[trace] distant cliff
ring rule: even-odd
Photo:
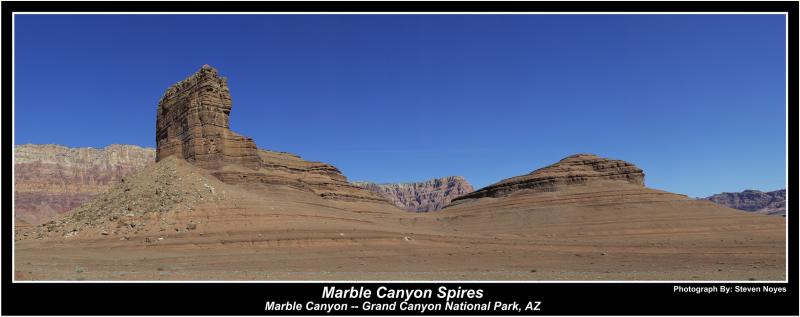
[[[736,209],[757,213],[772,215],[777,215],[786,216],[786,190],[782,189],[769,192],[764,192],[756,190],[746,190],[742,192],[736,192],[732,193],[726,192],[710,196],[702,199],[707,200]]]
[[[397,207],[407,211],[424,212],[439,210],[450,203],[456,197],[467,194],[473,191],[472,187],[462,176],[451,176],[443,178],[433,179],[421,182],[403,183],[377,184],[366,182],[354,182],[355,185],[365,188],[377,193],[393,202]]]
[[[124,177],[154,163],[156,150],[132,145],[110,145],[102,149],[88,148],[70,148],[58,145],[41,145],[27,144],[15,146],[15,217],[30,224],[38,224],[46,221],[56,214],[68,211],[84,203],[96,195],[106,191]]]

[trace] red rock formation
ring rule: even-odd
[[[359,187],[350,184],[337,168],[325,163],[306,161],[293,154],[259,150],[252,139],[241,136],[231,131],[229,125],[229,116],[232,106],[230,92],[224,77],[220,77],[216,69],[205,64],[199,71],[169,88],[160,101],[158,107],[156,139],[157,139],[157,161],[172,156],[182,158],[196,166],[212,171],[213,176],[228,184],[245,186],[252,190],[259,190],[259,186],[287,186],[299,190],[312,192],[324,198],[347,201],[370,201],[388,203],[384,198]]]
[[[472,185],[460,176],[452,176],[443,178],[433,179],[421,182],[403,183],[379,184],[364,182],[353,183],[360,187],[365,188],[386,198],[396,205],[400,209],[417,212],[426,212],[439,210],[445,207],[455,198],[469,193],[473,191]]]
[[[262,161],[262,168],[252,172],[230,169],[213,172],[214,176],[227,184],[242,185],[255,189],[262,185],[270,186],[279,185],[314,193],[324,198],[345,201],[370,201],[384,203],[389,203],[384,197],[349,183],[344,175],[335,167],[327,163],[306,161],[299,156],[290,153],[259,150],[258,154]]]
[[[176,155],[198,166],[206,168],[219,168],[227,163],[231,163],[255,169],[261,167],[255,144],[252,139],[236,134],[229,129],[229,116],[232,106],[230,92],[225,78],[219,76],[217,70],[205,64],[198,72],[170,87],[159,101],[156,127],[157,161],[172,155]]]
[[[55,215],[69,211],[105,191],[124,177],[154,163],[155,153],[154,149],[128,145],[111,145],[103,149],[83,148],[72,148],[56,145],[27,145],[15,146],[15,217],[31,224],[37,224],[45,222]]]
[[[590,154],[576,154],[563,159],[556,163],[534,171],[526,175],[518,176],[503,180],[467,195],[454,199],[454,201],[471,198],[494,197],[506,196],[518,190],[549,191],[556,191],[561,186],[590,183],[596,181],[605,180],[619,181],[644,187],[644,172],[633,164],[620,160],[614,160],[603,158]]]

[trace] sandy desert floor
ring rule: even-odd
[[[621,238],[600,243],[577,239],[539,240],[513,239],[462,239],[429,235],[407,235],[376,232],[295,232],[263,234],[241,232],[236,234],[183,237],[169,237],[152,244],[136,241],[71,243],[55,242],[22,242],[17,244],[16,278],[23,280],[749,280],[783,280],[785,267],[782,248],[757,245],[739,246],[736,239],[703,244],[689,238],[667,243],[643,243],[634,245]]]

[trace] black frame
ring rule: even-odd
[[[797,145],[798,29],[798,1],[700,2],[627,2],[573,1],[557,2],[216,2],[15,2],[3,1],[2,6],[2,115],[3,119],[2,148],[2,207],[4,211],[2,221],[2,315],[149,315],[260,315],[264,314],[303,315],[326,314],[318,311],[297,311],[269,312],[264,310],[266,300],[281,302],[285,301],[360,304],[364,299],[321,299],[323,286],[366,287],[374,293],[378,287],[436,289],[442,285],[450,288],[483,289],[484,298],[472,302],[500,301],[511,302],[541,301],[541,311],[430,311],[435,315],[523,314],[530,315],[799,315],[800,311],[795,301],[798,297],[798,225],[797,214],[792,210],[788,219],[788,283],[630,283],[608,282],[586,283],[467,283],[461,282],[439,283],[209,283],[125,283],[13,283],[11,248],[14,240],[13,227],[7,215],[11,210],[13,180],[11,176],[13,148],[12,129],[12,71],[11,49],[13,12],[104,12],[113,11],[160,12],[286,12],[319,11],[340,12],[372,11],[391,12],[502,12],[523,11],[546,12],[649,12],[786,12],[788,16],[788,132],[788,144]],[[708,294],[675,293],[672,288],[676,285],[689,286],[737,285],[786,287],[786,292],[777,294],[754,293]],[[796,197],[797,152],[788,150],[790,197]],[[411,313],[351,310],[330,313],[342,315],[415,314]],[[372,297],[371,302],[383,302]],[[434,298],[430,302],[443,302]]]

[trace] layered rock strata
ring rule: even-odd
[[[88,148],[70,148],[53,144],[43,145],[28,144],[15,146],[15,185],[14,189],[15,201],[15,218],[31,224],[37,224],[45,222],[55,215],[69,211],[108,189],[126,176],[139,171],[154,163],[155,149],[130,145],[110,145],[102,149]]]
[[[245,186],[252,190],[258,190],[260,186],[286,186],[299,190],[311,192],[324,198],[347,201],[370,201],[388,203],[384,198],[349,183],[337,168],[326,163],[306,161],[294,154],[259,150],[252,139],[241,136],[230,130],[229,117],[232,106],[230,91],[225,78],[220,76],[217,70],[205,64],[199,71],[169,88],[161,99],[158,106],[156,139],[157,139],[157,161],[172,156],[184,159],[196,166],[212,171],[213,176],[228,184]]]
[[[97,236],[130,236],[145,232],[179,231],[188,224],[177,224],[172,221],[176,214],[191,212],[197,204],[219,203],[226,200],[229,196],[224,186],[217,180],[207,176],[187,162],[174,157],[169,157],[121,180],[104,193],[74,209],[69,213],[55,217],[50,221],[34,228],[34,232],[18,232],[17,238],[36,238],[59,236],[68,238],[82,233]]]
[[[776,190],[777,191],[765,192],[754,190],[745,190],[742,192],[735,192],[731,193],[727,192],[713,195],[704,199],[739,210],[763,214],[785,216],[786,214],[786,189]]]
[[[454,199],[454,201],[465,199],[488,197],[499,197],[506,196],[516,191],[523,190],[528,190],[545,192],[556,191],[559,187],[571,185],[584,184],[599,181],[619,181],[644,187],[644,172],[633,164],[620,160],[607,159],[591,154],[577,154],[565,158],[554,164],[536,170],[528,174],[506,179],[466,195]]]
[[[208,168],[218,168],[227,163],[231,163],[255,169],[261,167],[256,146],[253,140],[229,130],[229,116],[232,106],[232,102],[226,78],[220,77],[217,70],[205,64],[199,71],[167,89],[158,104],[156,125],[157,161],[175,155],[201,167]]]
[[[449,177],[433,179],[421,182],[399,183],[378,184],[367,182],[355,182],[354,184],[360,187],[365,188],[386,198],[399,208],[407,211],[420,212],[427,212],[439,210],[445,207],[455,198],[469,193],[473,191],[471,184],[467,180],[460,176],[449,176]]]
[[[275,185],[284,186],[299,190],[311,192],[324,198],[348,201],[368,201],[384,203],[389,203],[385,198],[348,182],[346,177],[334,166],[321,162],[306,161],[299,156],[291,153],[259,150],[258,154],[262,164],[260,169],[256,171],[246,171],[234,169],[225,169],[211,173],[216,177],[227,184],[241,185],[256,189],[261,185],[271,186]]]

